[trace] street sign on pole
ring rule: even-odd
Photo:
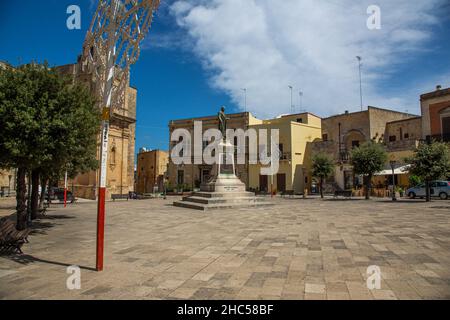
[[[103,271],[104,243],[105,204],[106,197],[108,145],[110,121],[112,110],[115,106],[123,106],[126,98],[126,88],[129,82],[129,74],[130,66],[136,62],[140,53],[139,45],[146,35],[150,27],[154,12],[159,5],[159,0],[100,0],[84,43],[82,61],[82,69],[92,73],[96,86],[96,94],[102,104],[102,117],[100,161],[97,220],[97,242],[96,267],[97,271]]]

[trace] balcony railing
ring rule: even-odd
[[[351,161],[350,160],[350,152],[346,149],[341,149],[339,153],[339,157],[340,161],[345,162]]]
[[[284,153],[280,154],[280,160],[283,161],[291,161],[292,159],[292,157],[291,152],[282,152]]]

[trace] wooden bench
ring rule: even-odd
[[[113,201],[118,200],[127,200],[128,202],[129,198],[129,195],[127,194],[112,194],[111,197]]]
[[[334,194],[334,198],[337,198],[341,196],[347,198],[351,198],[352,196],[352,191],[350,190],[336,190]]]
[[[28,237],[31,231],[30,228],[20,231],[16,229],[15,222],[7,218],[2,218],[0,221],[0,251],[7,251],[13,248],[17,252],[21,254],[23,253],[21,249],[24,243],[28,243]]]

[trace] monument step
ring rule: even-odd
[[[185,197],[184,196],[183,201],[199,203],[206,204],[213,204],[228,203],[226,202],[233,203],[240,203],[251,202],[251,203],[264,201],[265,199],[254,197],[256,196],[235,197],[231,198],[225,197],[218,197],[210,198],[194,196],[189,196],[191,197]]]
[[[235,208],[244,208],[259,207],[272,206],[273,203],[263,201],[251,202],[228,202],[222,203],[206,204],[198,203],[187,201],[178,201],[174,202],[174,206],[179,207],[192,209],[205,211],[212,210],[228,209]]]
[[[191,195],[196,197],[211,198],[225,198],[244,197],[254,197],[255,195],[254,193],[250,192],[243,191],[237,192],[211,192],[202,191],[198,192],[195,192]]]

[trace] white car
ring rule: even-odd
[[[439,197],[439,198],[444,200],[449,198],[450,194],[450,182],[448,181],[432,181],[430,184],[430,193],[432,197]],[[423,183],[407,190],[406,194],[412,199],[417,197],[424,198],[426,195],[425,183]]]

